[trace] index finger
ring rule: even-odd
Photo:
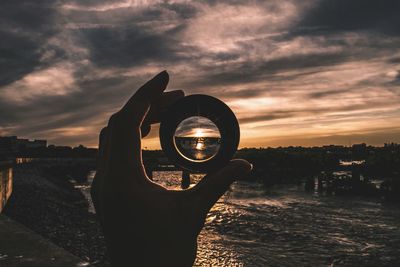
[[[158,99],[166,88],[169,81],[169,76],[166,70],[158,74],[137,90],[137,91],[127,102],[119,112],[123,114],[132,121],[141,123],[143,120],[150,106],[150,104]]]
[[[137,90],[137,91],[122,108],[122,109],[110,117],[108,127],[110,130],[110,150],[111,168],[122,170],[129,173],[133,172],[143,174],[144,170],[142,163],[141,146],[141,138],[140,127],[143,120],[147,113],[152,102],[158,99],[166,88],[169,80],[168,72],[164,71],[157,75]]]

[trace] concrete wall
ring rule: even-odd
[[[12,162],[11,162],[5,161],[7,162],[0,162],[0,214],[7,202],[12,192],[13,171],[12,166]]]

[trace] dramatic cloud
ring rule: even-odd
[[[316,145],[333,143],[348,144],[356,142],[367,142],[375,144],[400,140],[400,17],[398,13],[400,5],[396,0],[355,1],[337,0],[277,1],[240,0],[234,1],[143,1],[139,0],[65,1],[44,0],[38,1],[5,1],[0,4],[0,135],[16,135],[32,138],[47,138],[51,143],[96,146],[98,133],[112,113],[116,111],[141,84],[158,72],[167,69],[171,75],[169,89],[184,89],[187,94],[196,93],[210,94],[224,100],[236,113],[241,124],[241,146]],[[157,124],[143,143],[148,148],[158,148]]]
[[[351,31],[361,31],[359,30],[374,31],[381,33],[392,34],[396,36],[400,33],[400,18],[398,14],[400,7],[399,1],[393,0],[372,1],[354,0],[350,1],[344,0],[337,0],[333,1],[323,0],[317,3],[315,8],[312,9],[302,21],[301,25],[318,31],[336,32]]]
[[[43,1],[26,1],[22,0],[17,2],[6,0],[1,2],[0,7],[0,39],[2,40],[0,46],[0,86],[19,80],[37,68],[41,68],[49,64],[62,55],[62,51],[51,45],[49,39],[58,32],[57,12],[57,8],[54,1],[49,0]]]

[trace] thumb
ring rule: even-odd
[[[247,174],[252,170],[252,165],[245,160],[241,159],[230,160],[230,163],[220,170],[215,173],[206,175],[193,189],[195,194],[198,196],[194,199],[198,199],[200,206],[208,212],[209,210],[228,189],[231,184],[236,180],[241,178]]]

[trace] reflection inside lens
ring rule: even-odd
[[[207,118],[199,116],[194,116],[186,119],[181,122],[176,129],[174,138],[176,146],[178,150],[182,155],[190,160],[197,161],[202,161],[207,160],[211,158],[216,155],[220,147],[220,142],[221,138],[220,133],[216,125],[212,121]]]

